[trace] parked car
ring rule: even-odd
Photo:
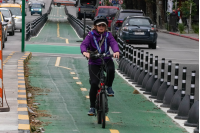
[[[156,49],[157,43],[157,34],[155,29],[156,25],[153,25],[152,21],[149,17],[141,16],[129,16],[125,18],[124,22],[123,22],[121,27],[118,32],[117,31],[119,37],[127,43],[132,44],[148,44],[148,47],[154,49]]]
[[[7,20],[8,20],[7,29],[7,33],[8,31],[9,35],[14,35],[15,31],[15,20],[14,19],[16,16],[12,14],[12,13],[9,9],[5,8],[0,8],[0,11],[3,15],[6,21]],[[6,41],[7,39],[7,34],[6,36]]]
[[[2,24],[3,29],[2,32],[2,48],[6,47],[5,46],[5,42],[7,37],[7,24],[8,20],[5,20],[3,15],[0,11],[0,16]]]
[[[108,28],[112,27],[111,26],[111,23],[115,16],[117,11],[119,10],[119,8],[114,6],[99,6],[97,9],[95,16],[95,17],[99,15],[106,16],[108,20]]]
[[[127,9],[122,9],[118,11],[115,16],[114,19],[111,24],[111,32],[114,37],[116,37],[116,33],[119,28],[120,28],[122,24],[124,19],[128,16],[144,16],[144,14],[142,10]]]
[[[36,14],[40,14],[41,17],[42,15],[42,8],[41,4],[32,4],[31,9],[31,15]]]
[[[19,4],[0,4],[1,9],[2,8],[6,8],[10,9],[13,15],[15,15],[14,19],[15,21],[15,28],[16,30],[20,30],[21,33],[22,29],[22,14],[21,5]]]

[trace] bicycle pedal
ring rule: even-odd
[[[88,114],[88,116],[97,116],[94,114]]]
[[[111,95],[107,94],[108,97],[114,97],[114,95]]]

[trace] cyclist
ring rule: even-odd
[[[98,86],[99,82],[99,74],[101,62],[101,59],[90,59],[90,54],[99,53],[104,54],[102,53],[110,54],[109,50],[110,46],[113,52],[113,57],[115,58],[119,58],[119,49],[118,45],[116,41],[110,32],[108,32],[107,25],[108,25],[108,21],[105,16],[96,16],[94,19],[94,25],[92,29],[88,34],[85,39],[81,44],[80,46],[82,54],[89,59],[89,70],[90,82],[91,86],[89,94],[90,98],[90,109],[88,113],[88,115],[95,115],[95,107],[96,95],[99,88]],[[113,61],[111,57],[105,57],[104,59],[106,63],[106,67],[107,77],[106,81],[107,91],[108,95],[113,95],[114,97],[114,92],[112,88],[112,84],[114,79],[115,73],[115,67]]]

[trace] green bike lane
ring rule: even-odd
[[[49,16],[48,15],[48,20],[36,37],[32,37],[27,43],[26,41],[25,51],[35,52],[44,53],[58,53],[67,54],[65,53],[72,54],[77,54],[79,53],[75,53],[75,51],[79,50],[78,52],[80,53],[80,48],[76,46],[83,40],[80,38],[79,37],[70,24],[67,19],[67,17],[64,11],[64,7],[63,6],[61,7],[52,7],[52,10]],[[45,45],[49,43],[53,44],[51,45]]]
[[[44,126],[45,132],[52,133],[72,132],[91,133],[111,133],[159,133],[176,133],[187,132],[182,128],[180,127],[170,118],[162,111],[149,101],[141,94],[133,94],[134,88],[128,84],[122,79],[119,75],[115,74],[115,79],[113,84],[113,88],[115,92],[115,97],[109,97],[108,100],[109,111],[107,116],[109,121],[107,121],[105,129],[102,129],[100,124],[97,124],[97,120],[95,116],[86,116],[89,108],[89,100],[88,98],[90,85],[89,84],[89,78],[87,61],[83,58],[69,57],[63,57],[59,58],[55,57],[33,57],[29,62],[28,66],[30,71],[29,78],[30,84],[34,87],[38,87],[43,90],[40,94],[35,97],[35,102],[40,103],[39,110],[46,110],[47,113],[51,115],[51,117],[39,117],[39,120],[45,122],[49,122],[49,125]]]

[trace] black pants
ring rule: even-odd
[[[95,107],[96,95],[99,88],[98,86],[100,81],[100,65],[89,65],[89,69],[90,81],[91,86],[89,94],[90,98],[90,107]],[[115,76],[115,69],[114,62],[111,60],[110,60],[106,62],[106,69],[107,75],[106,82],[106,86],[111,87]]]

